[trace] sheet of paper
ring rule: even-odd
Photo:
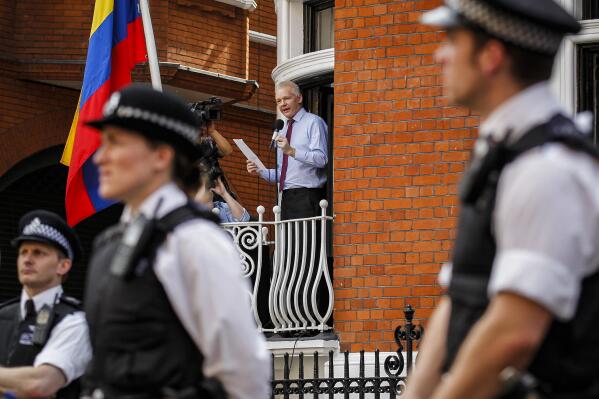
[[[234,142],[241,151],[246,157],[249,160],[255,163],[257,166],[259,170],[266,170],[265,166],[258,157],[245,143],[243,139],[233,139]]]

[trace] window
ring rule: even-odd
[[[577,102],[578,108],[577,112],[586,111],[592,111],[594,118],[593,131],[592,131],[594,143],[597,144],[599,125],[599,97],[599,44],[596,43],[592,44],[582,44],[577,47],[578,83],[578,97]]]
[[[310,112],[320,116],[326,123],[328,127],[328,138],[327,142],[328,146],[327,185],[327,198],[329,205],[327,212],[328,216],[333,216],[333,209],[334,205],[333,200],[333,142],[334,138],[333,129],[334,124],[333,115],[334,96],[333,83],[333,73],[302,80],[297,82],[301,89],[302,93],[304,108]],[[333,250],[332,229],[332,224],[327,224],[327,237],[329,260],[328,258],[329,265],[333,265],[333,260],[330,256]]]
[[[304,53],[307,53],[334,47],[334,1],[330,0],[315,0],[304,3]]]
[[[582,6],[582,19],[585,20],[595,19],[599,19],[599,1],[595,0],[584,0]]]

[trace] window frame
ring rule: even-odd
[[[578,20],[583,28],[578,34],[566,36],[563,43],[557,58],[552,79],[552,86],[560,101],[570,115],[575,115],[579,107],[578,102],[578,85],[579,79],[577,54],[579,45],[599,43],[599,19],[593,20]],[[582,14],[582,2],[575,0],[560,0],[560,4],[579,18]]]
[[[316,26],[315,19],[318,12],[335,7],[335,0],[312,0],[304,2],[304,54],[316,51]]]

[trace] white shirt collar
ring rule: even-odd
[[[139,213],[143,214],[146,218],[160,218],[177,208],[186,204],[189,198],[180,190],[176,184],[171,182],[162,186],[147,197],[142,203],[139,209]],[[134,217],[129,206],[126,206],[121,217],[121,222],[126,223],[130,221]]]
[[[21,319],[24,319],[26,314],[25,304],[28,299],[33,299],[35,307],[36,312],[40,310],[46,304],[51,307],[55,304],[57,299],[62,295],[63,289],[61,285],[58,285],[40,293],[31,298],[27,294],[23,288],[20,301]]]
[[[511,131],[509,141],[514,142],[533,127],[537,126],[550,120],[553,115],[560,113],[565,113],[562,107],[557,101],[550,90],[548,82],[544,81],[531,86],[515,95],[506,101],[493,111],[485,121],[481,124],[479,137],[484,138],[492,138],[496,141],[501,141]]]

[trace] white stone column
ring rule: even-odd
[[[279,65],[289,59],[289,45],[290,41],[289,28],[289,0],[275,0],[275,10],[277,14],[277,64]]]

